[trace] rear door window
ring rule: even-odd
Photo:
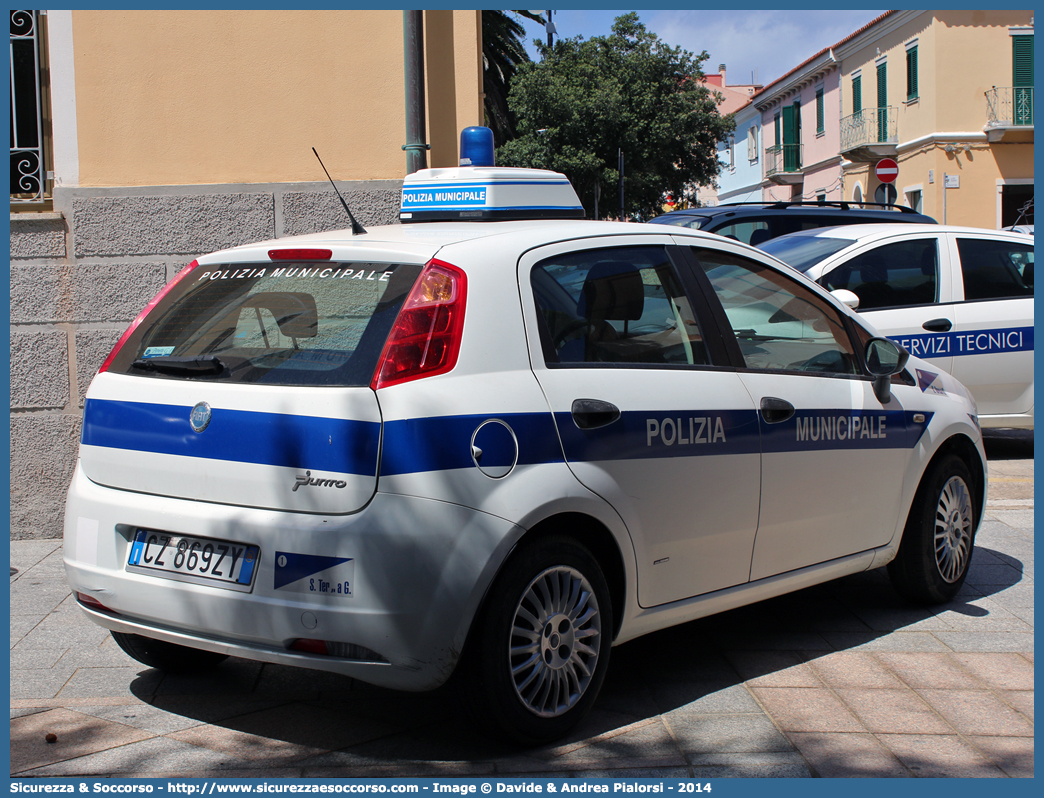
[[[110,369],[118,373],[171,378],[186,378],[280,385],[325,386],[368,386],[392,323],[423,266],[380,263],[293,262],[199,266],[174,288],[146,318],[114,360]]]
[[[541,317],[541,336],[546,362],[566,364],[595,363],[673,365],[707,365],[710,361],[698,321],[665,250],[660,247],[625,247],[568,253],[541,261],[534,267],[531,277],[537,307]]]

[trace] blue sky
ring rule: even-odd
[[[762,9],[749,11],[737,10],[674,9],[639,11],[639,18],[648,29],[672,46],[679,46],[696,54],[706,50],[710,56],[702,67],[706,73],[716,73],[719,64],[727,64],[727,84],[743,84],[751,82],[752,73],[756,73],[756,82],[767,85],[820,50],[846,37],[882,13],[878,10],[824,10]],[[553,20],[561,37],[589,37],[610,34],[613,20],[626,10],[555,10]],[[527,32],[527,42],[532,57],[536,54],[530,42],[535,38],[547,39],[542,27],[523,19]]]

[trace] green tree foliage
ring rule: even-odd
[[[486,124],[493,130],[495,146],[499,146],[515,136],[515,118],[508,107],[508,94],[511,82],[519,66],[530,61],[523,42],[525,30],[517,17],[523,17],[544,24],[544,16],[528,11],[498,11],[482,10],[482,23],[485,108]]]
[[[625,216],[647,219],[659,214],[667,193],[677,198],[695,185],[709,184],[719,171],[716,148],[734,130],[734,119],[719,114],[714,93],[702,81],[701,65],[709,56],[705,51],[698,55],[667,45],[645,29],[633,11],[616,18],[610,36],[561,40],[550,48],[537,42],[543,60],[521,64],[511,84],[509,107],[517,117],[516,137],[497,148],[497,165],[553,169],[567,175],[577,191],[588,215],[593,217],[595,185],[600,185],[599,216],[615,215],[619,212],[618,181],[618,149],[624,150]]]

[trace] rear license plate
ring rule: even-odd
[[[137,529],[128,558],[127,570],[175,580],[203,584],[245,592],[249,592],[260,556],[259,547],[230,541],[179,535],[148,529]]]

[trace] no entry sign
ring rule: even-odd
[[[883,158],[876,164],[875,171],[876,176],[879,181],[885,183],[892,183],[897,179],[898,171],[898,164],[894,159],[888,158]]]

